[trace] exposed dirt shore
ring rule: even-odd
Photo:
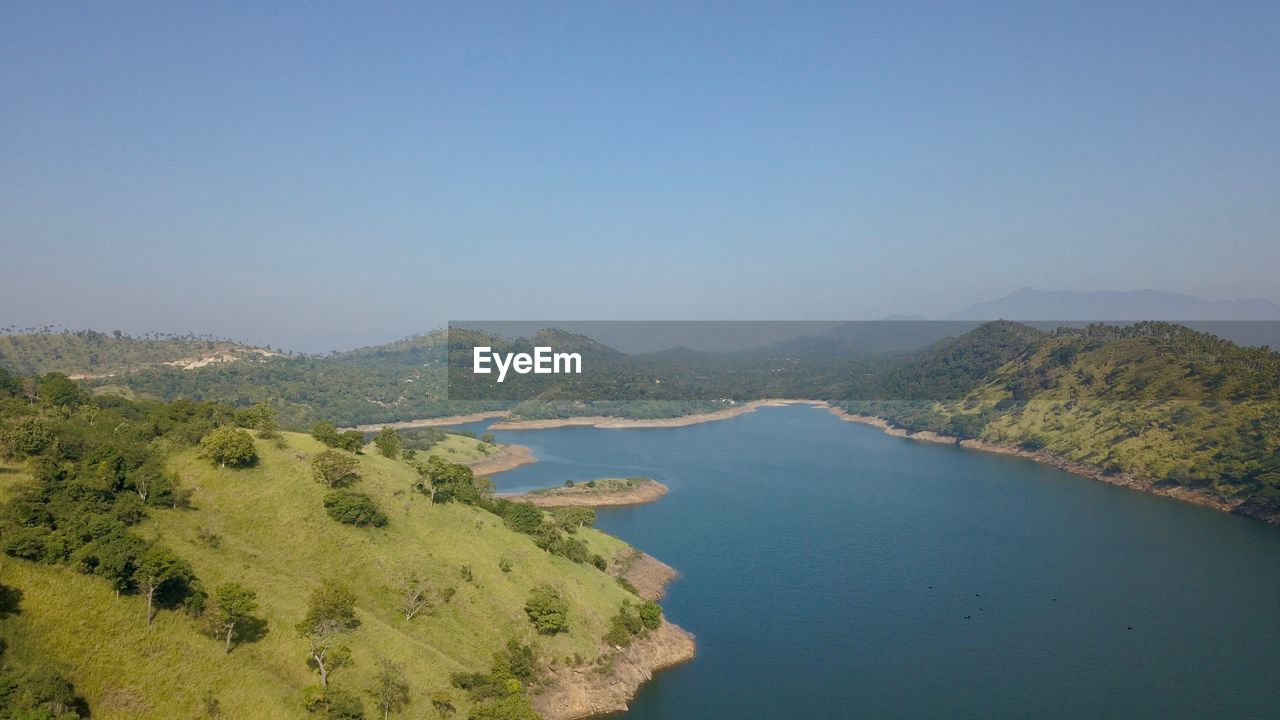
[[[683,427],[691,425],[728,419],[751,412],[761,407],[803,404],[826,406],[825,402],[799,399],[770,399],[746,402],[717,411],[671,418],[643,419],[633,419],[605,416],[587,416],[538,420],[506,420],[490,425],[491,430],[533,430],[577,426],[613,429],[630,428],[654,428]]]
[[[550,685],[532,698],[535,708],[548,720],[576,720],[596,715],[625,711],[638,688],[659,670],[693,659],[696,654],[696,643],[693,635],[664,619],[662,626],[644,638],[638,639],[628,648],[608,648],[603,652],[606,658],[604,667],[612,667],[612,672],[600,672],[601,666],[595,665],[556,668],[549,676]],[[615,573],[628,581],[643,599],[660,600],[667,586],[679,575],[673,568],[645,553],[634,549],[630,554],[612,559],[611,564]]]
[[[638,482],[634,487],[622,489],[592,488],[581,483],[571,487],[559,487],[519,494],[503,495],[508,499],[520,502],[530,502],[541,507],[586,506],[591,507],[638,505],[656,501],[668,493],[667,486],[654,480],[646,478]]]
[[[522,445],[506,444],[496,453],[483,459],[468,464],[475,475],[491,475],[536,462],[536,458],[530,449]]]
[[[678,578],[679,574],[674,568],[639,550],[633,550],[628,554],[612,559],[613,574],[626,580],[635,590],[638,595],[647,600],[660,600],[671,582]]]
[[[375,432],[385,427],[391,427],[395,429],[407,429],[458,425],[509,416],[509,411],[486,411],[469,414],[437,417],[394,422],[364,424],[340,429],[345,430],[353,429],[362,432]]]
[[[547,720],[575,720],[627,710],[636,690],[659,670],[693,659],[697,653],[693,635],[664,619],[662,625],[643,638],[637,638],[628,648],[608,648],[603,665],[563,666],[550,671],[548,686],[532,697],[534,708]]]

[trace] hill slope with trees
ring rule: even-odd
[[[131,401],[111,396],[93,396],[57,373],[30,380],[0,372],[0,574],[1,708],[28,717],[98,717],[102,718],[435,716],[532,718],[541,683],[558,667],[610,665],[620,617],[647,620],[661,613],[613,577],[613,562],[634,552],[619,540],[529,506],[492,498],[489,484],[462,466],[434,457],[420,463],[388,440],[368,454],[332,447],[330,439],[279,431],[265,405],[239,411],[216,403]],[[647,635],[663,623],[643,624],[625,637]],[[30,383],[37,389],[33,399],[21,392]]]

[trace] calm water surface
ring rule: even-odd
[[[683,571],[663,602],[670,619],[698,635],[699,655],[693,662],[663,672],[641,691],[625,720],[793,718],[1280,718],[1280,530],[1258,522],[1081,479],[1028,461],[895,438],[807,407],[767,408],[732,420],[674,429],[607,430],[584,428],[498,433],[500,440],[530,445],[541,462],[496,476],[500,489],[517,490],[608,476],[647,475],[669,484],[672,494],[652,505],[599,512],[599,525]]]

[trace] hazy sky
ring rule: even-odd
[[[58,323],[79,328],[207,332],[306,351],[391,340],[457,318],[765,319],[872,318],[891,313],[941,314],[1024,286],[1079,290],[1159,288],[1221,299],[1280,295],[1280,3],[1108,3],[875,3],[639,2],[403,4],[245,3],[8,3],[0,16],[0,324]]]

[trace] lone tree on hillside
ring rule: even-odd
[[[412,620],[419,612],[430,607],[432,586],[429,582],[411,573],[404,578],[400,586],[401,600],[401,607],[405,614],[406,621]]]
[[[544,585],[533,588],[525,606],[525,611],[533,625],[540,634],[552,635],[569,630],[568,617],[568,606],[566,602],[554,588]]]
[[[336,447],[338,444],[338,434],[334,424],[326,421],[317,421],[310,427],[310,433],[313,438],[330,447]]]
[[[362,450],[364,445],[364,434],[357,430],[348,430],[343,432],[338,436],[337,445],[340,449],[346,450],[355,454],[362,454]]]
[[[382,428],[373,441],[379,453],[385,457],[395,459],[399,456],[402,444],[402,440],[396,430],[389,426]]]
[[[190,565],[163,546],[156,544],[150,544],[140,553],[136,560],[136,568],[133,574],[133,580],[146,597],[146,620],[148,625],[152,624],[156,596],[159,591],[177,587],[184,592],[195,577]]]
[[[331,488],[335,488],[348,485],[358,480],[358,461],[355,457],[333,450],[326,450],[316,455],[312,462],[312,472],[315,480]]]
[[[212,622],[215,632],[225,640],[224,652],[229,654],[233,643],[245,639],[251,631],[262,625],[263,621],[253,615],[257,608],[256,593],[235,583],[226,583],[215,589]]]
[[[258,458],[252,436],[246,431],[230,427],[219,427],[208,434],[200,441],[200,455],[221,467],[246,467],[255,463]]]
[[[405,680],[403,670],[386,659],[381,661],[375,685],[372,693],[385,720],[389,717],[391,712],[401,710],[409,704],[411,699],[409,686]]]
[[[334,671],[351,663],[351,656],[349,648],[338,643],[342,635],[360,624],[354,613],[355,597],[351,591],[336,580],[328,580],[313,592],[310,599],[308,613],[296,628],[300,636],[310,640],[308,664],[320,673],[322,685],[327,691],[329,677]]]
[[[279,436],[279,425],[277,421],[277,411],[268,404],[259,402],[241,413],[242,424],[257,431],[259,437],[265,439],[273,439]]]

